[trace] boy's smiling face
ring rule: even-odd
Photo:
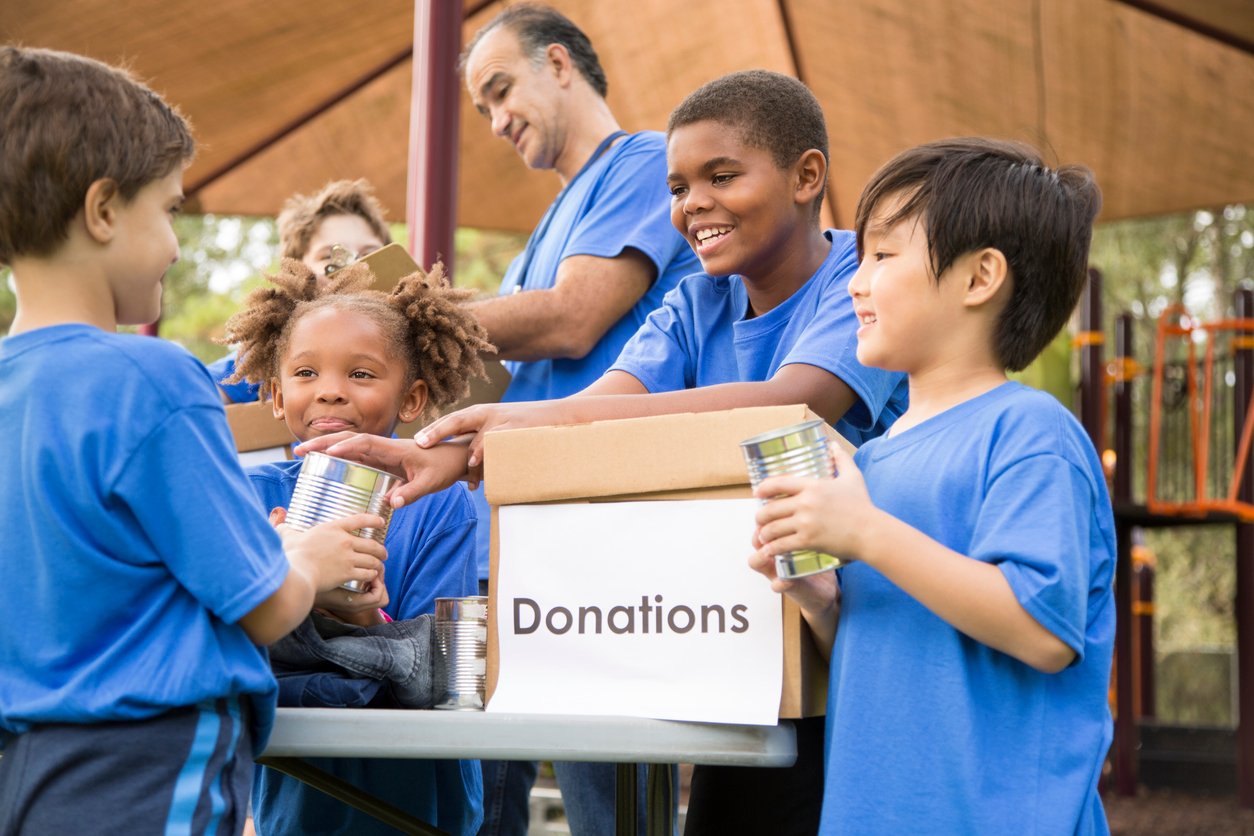
[[[668,183],[672,196],[671,217],[673,225],[684,236],[701,261],[704,271],[712,275],[762,275],[782,259],[799,222],[792,172],[779,168],[769,151],[744,144],[736,127],[706,120],[676,127],[671,131],[667,145]]]
[[[272,393],[275,415],[284,419],[292,433],[302,441],[343,430],[389,436],[397,422],[417,419],[426,400],[426,385],[419,380],[406,388],[403,361],[396,356],[378,323],[366,314],[334,307],[324,307],[304,315],[294,324],[280,368],[280,378]]]
[[[905,201],[902,195],[889,196],[870,216],[863,234],[862,260],[848,287],[859,323],[857,357],[863,365],[917,375],[930,367],[945,363],[956,330],[963,327],[965,284],[960,275],[966,259],[959,259],[938,282],[932,277],[927,234],[921,218],[914,216],[888,222]]]

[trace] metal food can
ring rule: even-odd
[[[484,596],[435,598],[435,611],[437,657],[436,684],[439,692],[434,708],[449,710],[483,710],[485,703],[488,598]]]
[[[370,467],[317,452],[306,454],[286,517],[287,524],[302,531],[322,523],[359,513],[374,513],[385,519],[383,527],[358,529],[352,533],[384,543],[393,508],[386,500],[387,492],[400,481],[392,474]],[[340,587],[356,592],[363,592],[367,586],[359,581],[348,581]]]
[[[767,478],[784,475],[814,478],[832,478],[835,474],[830,455],[825,423],[821,420],[814,420],[760,434],[739,442],[748,468],[751,483],[754,487]],[[776,573],[781,578],[796,578],[819,573],[840,567],[844,563],[838,558],[816,550],[793,550],[776,556]]]

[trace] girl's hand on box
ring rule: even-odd
[[[754,495],[765,502],[754,517],[763,551],[771,556],[799,549],[815,549],[848,560],[862,558],[865,546],[861,536],[867,528],[866,523],[878,511],[869,498],[862,475],[849,454],[834,444],[830,452],[838,474],[832,480],[785,476],[766,479],[755,488]]]

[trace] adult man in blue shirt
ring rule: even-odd
[[[503,401],[545,400],[574,394],[601,377],[645,319],[683,275],[701,270],[693,251],[670,223],[664,136],[657,132],[625,133],[604,100],[608,84],[595,52],[583,31],[556,10],[520,4],[504,10],[474,36],[463,56],[466,83],[474,105],[490,122],[493,133],[511,143],[528,168],[554,170],[563,188],[529,239],[527,247],[508,267],[498,297],[475,303],[474,309],[513,376]],[[612,764],[560,764],[555,768],[574,835],[611,832],[614,806]],[[485,818],[482,833],[526,833],[527,795],[535,777],[535,764],[484,763]],[[478,551],[481,586],[487,585],[488,509],[481,488],[473,494],[481,514]]]

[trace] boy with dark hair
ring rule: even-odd
[[[855,444],[883,432],[904,407],[905,385],[901,374],[865,368],[854,355],[856,319],[845,288],[857,265],[853,233],[820,228],[818,206],[827,181],[827,132],[817,101],[801,81],[777,73],[755,70],[730,74],[698,89],[676,108],[668,126],[667,160],[672,222],[700,258],[704,272],[685,277],[632,337],[608,372],[578,395],[554,401],[476,406],[441,418],[417,436],[418,445],[364,437],[329,436],[303,449],[324,449],[339,440],[334,452],[405,473],[409,482],[397,491],[406,501],[463,476],[481,462],[482,437],[488,430],[805,402]],[[812,834],[817,825],[822,789],[822,717],[798,721],[798,765],[786,770],[698,766],[694,772],[686,830],[690,834],[757,833]],[[471,432],[470,448],[438,441]]]
[[[295,194],[287,199],[277,219],[281,257],[300,260],[321,280],[334,271],[392,242],[384,211],[367,180],[332,180],[314,195]],[[233,352],[207,366],[227,403],[247,403],[260,399],[260,386],[245,380],[226,381],[235,376],[237,355]]]
[[[184,350],[163,340],[115,333],[117,325],[152,322],[159,314],[163,274],[179,255],[171,219],[182,201],[182,172],[195,146],[182,116],[123,71],[68,53],[0,46],[0,262],[11,266],[19,307],[10,334],[0,344],[0,431],[14,441],[0,474],[0,528],[6,536],[0,568],[13,582],[0,585],[0,738],[0,833],[71,833],[106,822],[118,832],[147,832],[160,822],[170,832],[239,833],[256,753],[264,747],[274,715],[275,683],[260,645],[271,643],[300,623],[316,600],[348,580],[373,581],[382,569],[383,547],[351,531],[383,522],[377,515],[359,515],[281,540],[260,511],[239,466],[223,410],[206,370]]]
[[[849,285],[860,324],[856,351],[865,364],[908,373],[911,404],[886,436],[870,441],[852,458],[837,449],[835,480],[769,479],[756,488],[758,497],[775,497],[757,513],[759,550],[749,562],[798,602],[815,635],[831,654],[823,834],[929,831],[948,833],[1106,833],[1107,827],[1096,785],[1112,733],[1107,696],[1113,641],[1114,520],[1100,463],[1080,423],[1052,397],[1007,380],[1005,371],[1027,365],[1065,323],[1081,292],[1100,194],[1087,168],[1049,168],[1026,146],[981,139],[954,139],[924,145],[901,154],[872,177],[856,213],[861,266]],[[772,556],[796,548],[816,548],[849,561],[838,573],[784,581],[775,576]]]

